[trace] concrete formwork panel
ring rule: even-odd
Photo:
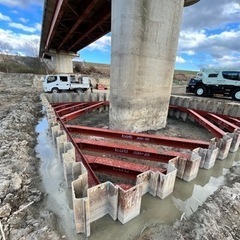
[[[191,159],[186,161],[183,177],[183,181],[184,180],[188,182],[192,180],[196,177],[198,173],[199,167],[201,161],[201,157],[198,153],[198,152],[193,150],[192,152]]]
[[[235,103],[234,104],[232,107],[231,111],[229,113],[230,116],[235,117],[239,117],[240,115],[240,104],[238,103],[239,104]]]
[[[214,166],[216,160],[219,153],[219,149],[216,145],[215,139],[212,139],[212,143],[210,145],[208,149],[199,148],[195,150],[201,157],[200,168],[209,169]]]
[[[222,138],[217,140],[217,146],[219,149],[219,153],[217,158],[221,160],[225,159],[227,157],[230,150],[231,145],[233,138],[231,135],[232,134],[227,133],[227,134],[222,137]]]
[[[70,152],[67,152],[62,154],[63,164],[63,168],[64,178],[67,186],[70,187],[71,187],[71,184],[73,180],[72,175],[72,165],[75,160],[76,159],[72,159],[71,154],[68,153]]]
[[[183,179],[185,168],[187,160],[188,159],[186,159],[179,157],[177,161],[173,162],[175,163],[175,167],[177,168],[177,177],[181,179]]]
[[[155,175],[159,176],[159,174],[157,173],[154,174],[152,171],[147,171],[143,173],[142,173],[138,175],[137,174],[136,185],[141,184],[142,184],[142,195],[143,195],[149,192],[150,190],[150,184],[154,181],[151,181],[152,176],[156,176]],[[158,183],[158,178],[154,177],[156,178],[153,178],[155,181],[154,187],[156,188],[152,191],[154,192],[154,190],[156,191]]]
[[[155,196],[153,197],[157,196],[157,192],[159,180],[160,176],[159,177],[160,173],[158,172],[152,172],[151,170],[150,174],[149,185],[149,191],[148,191],[150,195]]]
[[[240,129],[235,129],[235,131],[229,135],[232,136],[232,141],[230,149],[230,152],[235,152],[239,149],[240,143]]]
[[[76,231],[78,233],[85,233],[89,236],[90,235],[89,220],[89,209],[87,205],[88,203],[87,194],[88,193],[83,190],[85,189],[84,182],[85,184],[84,176],[80,174],[79,178],[72,182],[72,192],[73,206],[74,216]]]
[[[160,173],[159,182],[157,192],[157,196],[162,199],[166,198],[168,195],[172,193],[174,188],[176,176],[177,174],[177,170],[174,165],[170,162],[169,163],[167,167],[167,173],[165,174]]]
[[[126,191],[120,188],[119,189],[119,193],[118,212],[118,220],[122,223],[124,224],[132,219],[138,215],[139,215],[141,206],[142,192],[142,184],[138,184],[138,185],[131,188],[127,190]]]
[[[114,186],[113,184],[109,182],[104,182],[106,183],[103,183],[88,189],[87,193],[89,201],[90,217],[90,222],[91,222],[95,221],[104,216],[108,214],[115,220],[117,219],[118,207],[118,187]]]
[[[64,143],[68,142],[67,141],[67,133],[66,135],[65,131],[60,131],[59,134],[61,134],[57,136],[56,139],[57,150],[58,156],[62,162],[62,154],[63,154],[65,149],[64,148]]]

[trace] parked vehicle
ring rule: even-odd
[[[238,69],[204,69],[204,70],[197,73],[196,77],[190,79],[187,85],[186,90],[187,93],[195,93],[196,96],[206,96],[211,97],[215,94],[220,94],[224,96],[232,97],[233,100],[237,100],[240,101],[240,68]]]
[[[79,75],[71,74],[56,74],[54,75],[47,75],[43,80],[43,87],[45,92],[49,92],[56,93],[63,91],[68,91],[83,92],[87,91],[90,87],[90,78],[85,76],[83,77]]]

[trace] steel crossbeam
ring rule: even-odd
[[[89,164],[92,168],[96,172],[109,175],[116,176],[129,179],[136,180],[136,176],[141,173],[151,170],[155,172],[160,172],[165,173],[166,171],[167,170],[159,167],[154,167],[130,162],[122,161],[114,159],[99,157],[97,156],[85,155],[87,160]]]
[[[207,120],[206,118],[209,118],[220,126],[224,127],[229,131],[233,132],[235,129],[240,127],[240,118],[230,117],[226,115],[220,114],[215,114],[205,111],[201,110],[197,110],[178,106],[170,105],[169,108],[175,110],[179,110],[179,111],[188,113],[190,115],[204,127],[214,135],[215,137],[220,138],[226,134],[223,130],[219,128]]]
[[[151,144],[161,145],[175,147],[179,148],[190,149],[192,150],[198,147],[204,148],[208,148],[209,146],[209,142],[196,140],[187,139],[172,137],[163,136],[146,134],[140,134],[121,131],[114,131],[107,129],[102,129],[90,127],[71,125],[66,125],[66,127],[70,133],[75,133],[89,135],[93,136],[97,136],[116,139],[131,141],[146,143]]]
[[[104,153],[102,152],[123,156],[128,156],[134,158],[159,162],[168,163],[168,161],[176,157],[176,153],[175,155],[158,153],[156,149],[153,149],[136,146],[129,145],[116,143],[112,143],[100,141],[90,140],[75,138],[74,139],[75,142],[81,150],[99,152]]]
[[[214,114],[210,113],[208,113],[207,117],[208,115],[208,119],[209,118],[214,122],[215,122],[220,126],[226,129],[231,132],[234,132],[234,130],[239,128],[238,126],[218,116]]]
[[[80,104],[79,102],[74,102],[76,103],[52,103],[51,105],[54,109],[56,111],[60,109],[63,109],[68,107],[73,106]]]
[[[240,126],[240,119],[239,119],[232,117],[226,117],[225,119],[234,124],[238,126],[239,128]]]
[[[219,128],[203,117],[201,115],[195,111],[193,110],[189,109],[188,108],[187,113],[190,115],[201,125],[204,127],[210,132],[217,138],[222,138],[225,134],[226,136],[226,132]]]
[[[99,102],[91,105],[91,106],[86,107],[86,108],[74,111],[70,113],[64,115],[59,118],[64,122],[72,120],[78,117],[87,112],[89,112],[95,109],[101,108],[100,107],[105,105],[105,104],[104,100],[103,102]]]
[[[167,151],[161,153],[151,145],[159,145],[192,150],[199,147],[204,148],[209,148],[210,142],[155,135],[134,133],[119,131],[114,131],[107,129],[102,129],[82,126],[70,125],[65,123],[95,109],[108,105],[109,101],[102,101],[100,102],[88,102],[68,103],[52,104],[59,122],[67,134],[68,138],[73,144],[76,150],[76,161],[81,161],[88,171],[89,185],[92,186],[101,183],[95,173],[110,175],[131,180],[135,180],[137,175],[148,170],[158,171],[166,174],[166,169],[147,166],[144,162],[143,164],[124,161],[111,158],[112,159],[99,156],[86,155],[94,152],[101,153],[110,154],[115,157],[125,156],[135,159],[135,161],[140,161],[138,160],[168,163],[172,159],[178,156],[188,160],[192,155],[184,153],[171,151]],[[188,113],[190,115],[216,137],[221,138],[226,134],[223,130],[211,123],[207,118],[216,123],[221,127],[223,127],[229,131],[233,131],[240,126],[240,118],[230,117],[225,115],[215,114],[204,111],[175,106],[170,106],[170,109],[174,109],[180,111]],[[78,134],[87,135],[105,138],[106,141],[100,141],[76,138],[72,136]],[[129,141],[138,143],[134,145],[128,145]],[[121,142],[113,143],[114,139],[123,141]],[[139,146],[139,143],[144,143],[146,147]],[[126,184],[126,190],[130,185]],[[108,139],[113,139],[112,143]]]
[[[88,172],[88,182],[90,187],[96,185],[97,185],[101,182],[99,180],[90,166],[87,161],[81,150],[79,148],[75,142],[73,138],[65,126],[64,122],[60,119],[57,113],[56,114],[57,116],[62,128],[63,128],[66,133],[68,138],[73,145],[74,145],[75,149],[76,157],[76,161],[81,161],[87,170]]]
[[[65,115],[69,113],[73,113],[71,112],[76,111],[82,109],[86,106],[86,103],[82,103],[75,105],[71,106],[73,105],[63,108],[62,108],[58,110],[55,109],[56,112],[60,117]]]

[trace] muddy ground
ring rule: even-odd
[[[34,86],[35,75],[21,74],[0,74],[0,222],[0,239],[19,239],[23,240],[28,239],[67,239],[72,240],[63,231],[58,231],[58,216],[45,208],[48,197],[41,183],[42,181],[39,171],[40,165],[40,161],[36,156],[35,148],[36,144],[37,136],[35,128],[39,120],[43,117],[42,108],[39,96],[39,91]],[[181,220],[176,221],[172,226],[159,224],[145,228],[139,236],[135,236],[135,239],[226,239],[240,239],[240,165],[236,164],[226,176],[225,184],[206,200],[204,204],[194,213],[188,219],[183,215]],[[205,139],[209,139],[209,133],[201,130],[199,135],[193,131],[199,131],[198,127],[194,125],[190,128],[185,129],[186,124],[181,124],[173,119],[168,121],[167,129],[159,131],[162,134],[168,134],[173,136],[184,137],[186,133],[196,138]],[[96,126],[100,124],[97,122],[92,122]],[[78,239],[83,239],[81,235]]]

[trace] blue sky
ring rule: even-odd
[[[184,8],[175,69],[197,70],[203,67],[217,67],[222,66],[227,67],[236,66],[240,67],[240,9],[240,0],[201,0],[200,2],[190,7]],[[23,55],[33,55],[37,53],[30,46],[39,42],[41,31],[43,0],[0,0],[0,51],[4,51]],[[81,59],[87,62],[110,63],[111,47],[111,35],[108,34],[79,52]]]

